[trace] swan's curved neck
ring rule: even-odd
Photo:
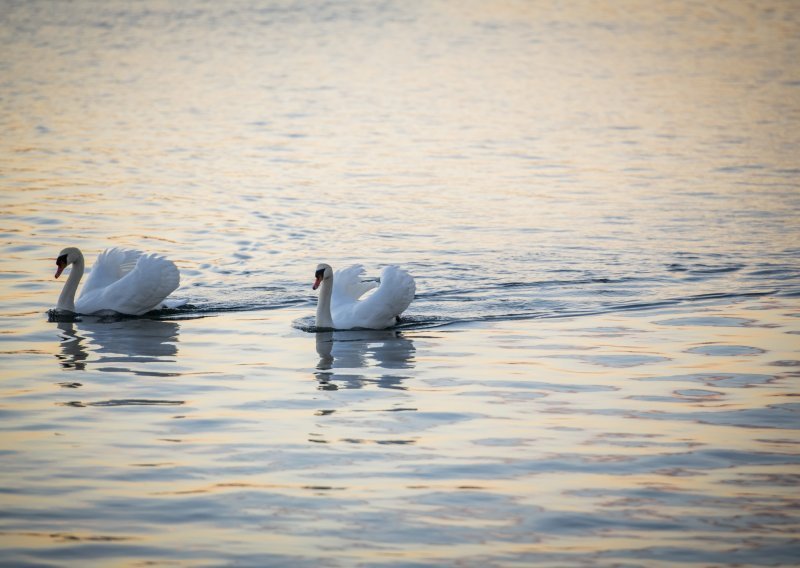
[[[334,328],[330,309],[333,283],[333,277],[323,280],[320,286],[316,316],[316,328]]]
[[[84,260],[81,255],[72,265],[69,276],[65,284],[59,297],[56,309],[75,312],[75,295],[80,281],[84,273]]]

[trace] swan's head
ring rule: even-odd
[[[80,250],[74,247],[69,247],[62,250],[56,260],[57,270],[55,274],[55,278],[58,278],[67,266],[78,261],[78,260],[83,258]]]
[[[316,290],[321,284],[324,280],[328,280],[333,277],[333,272],[332,267],[326,264],[322,263],[317,266],[315,273],[315,281],[312,287],[313,290]]]

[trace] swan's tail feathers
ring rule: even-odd
[[[357,300],[369,291],[379,286],[377,281],[362,280],[365,273],[363,265],[358,264],[337,271],[334,276],[333,293],[334,298],[341,297],[351,300]]]
[[[173,262],[157,254],[147,254],[139,257],[134,268],[128,272],[125,276],[104,291],[104,296],[109,304],[114,306],[114,310],[121,313],[133,315],[141,315],[154,309],[160,308],[166,297],[180,286],[180,275],[178,269]]]
[[[414,278],[406,271],[396,266],[392,265],[386,267],[382,272],[379,291],[383,291],[385,286],[387,300],[390,304],[390,311],[393,316],[399,316],[406,310],[413,300],[415,295],[416,289]]]

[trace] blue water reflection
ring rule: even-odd
[[[86,316],[69,321],[63,321],[56,324],[60,332],[60,352],[56,356],[64,370],[84,370],[91,368],[101,371],[140,373],[129,366],[150,363],[174,361],[178,353],[178,339],[180,328],[179,322],[148,319],[114,319]]]
[[[412,340],[406,337],[400,332],[392,330],[348,330],[316,333],[316,350],[319,357],[315,373],[320,389],[329,390],[361,388],[373,384],[381,388],[394,389],[405,389],[402,382],[409,377],[414,365],[415,348]],[[377,375],[371,372],[357,373],[358,369],[373,368],[379,370]]]

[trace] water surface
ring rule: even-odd
[[[792,565],[798,556],[798,340],[800,320],[800,163],[800,15],[791,1],[704,5],[691,2],[452,2],[160,2],[0,2],[0,351],[2,355],[0,539],[7,565],[472,565]],[[109,245],[166,253],[180,268],[185,309],[138,319],[85,317],[48,322],[62,283],[53,280],[54,258],[64,246],[80,246],[89,261]],[[385,264],[400,263],[416,276],[418,296],[396,331],[310,333],[315,297],[310,288],[318,261],[341,267],[360,261],[375,276]]]

